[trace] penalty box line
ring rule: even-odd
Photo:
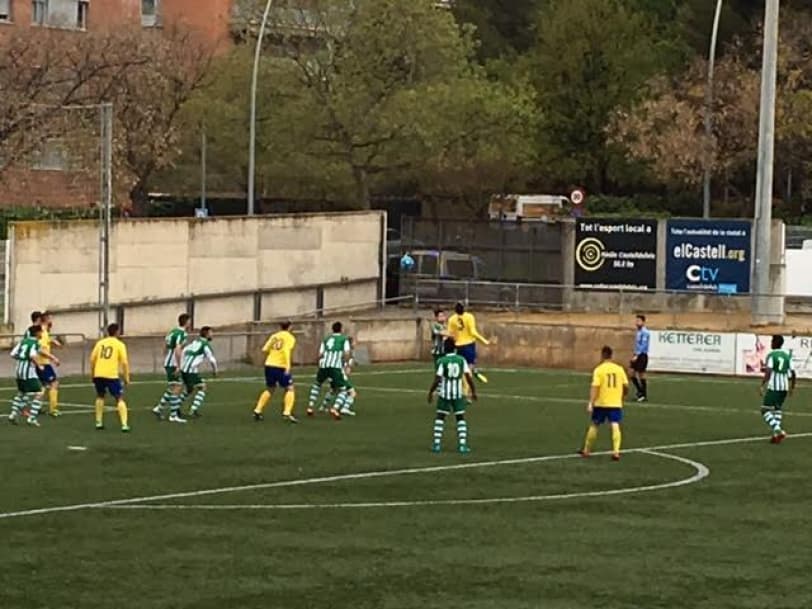
[[[450,471],[544,462],[577,458],[575,453],[564,454],[445,465],[365,472],[282,481],[233,486],[113,500],[23,510],[0,513],[0,520],[15,518],[98,508],[106,508],[155,502],[276,488],[303,486],[352,480],[371,479],[403,475]],[[763,435],[746,437],[660,445],[629,449],[623,452],[627,454],[675,450],[691,448],[721,446],[766,441]],[[812,431],[793,435],[787,439],[812,438]],[[607,451],[593,453],[597,456],[611,454]]]

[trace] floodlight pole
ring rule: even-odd
[[[249,156],[248,177],[247,212],[249,216],[255,215],[255,184],[256,162],[256,106],[258,71],[262,48],[262,44],[269,14],[274,0],[267,0],[259,31],[256,45],[252,76],[250,96]]]
[[[755,298],[753,313],[753,322],[759,324],[776,321],[776,317],[782,317],[783,306],[778,309],[772,306],[770,295],[771,236],[774,159],[777,62],[779,23],[779,10],[780,0],[765,0],[764,40],[760,113],[758,160],[755,211],[755,249],[753,273],[753,291]]]
[[[721,14],[723,6],[723,0],[717,0],[716,9],[712,29],[709,54],[707,87],[706,85],[704,120],[705,135],[703,194],[703,218],[710,218],[711,206],[712,160],[711,142],[713,137],[713,99],[715,62],[719,27]]]
[[[102,335],[110,322],[110,300],[109,296],[110,278],[110,245],[112,201],[112,143],[113,121],[113,104],[103,102],[100,106],[101,148],[101,165],[100,172],[101,194],[99,208],[100,246],[99,281],[99,324]]]

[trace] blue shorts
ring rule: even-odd
[[[57,376],[56,372],[53,366],[48,364],[42,366],[37,372],[38,377],[44,385],[48,385],[52,383],[56,380]]]
[[[123,386],[121,380],[117,379],[94,378],[93,383],[98,397],[104,398],[107,392],[113,397],[117,399],[121,398],[123,395]]]
[[[611,408],[595,406],[592,413],[592,422],[598,426],[607,422],[614,423],[621,423],[623,418],[623,408]]]
[[[265,374],[266,386],[272,389],[278,386],[282,388],[286,389],[293,384],[293,378],[291,374],[286,373],[284,368],[265,366]]]
[[[476,343],[471,343],[466,345],[457,347],[456,349],[458,354],[463,357],[470,366],[476,365],[477,354],[476,353]]]

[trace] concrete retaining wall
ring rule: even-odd
[[[361,212],[357,213],[204,219],[165,219],[122,221],[113,224],[110,253],[110,301],[130,335],[165,331],[189,300],[196,300],[194,313],[198,325],[225,325],[254,320],[261,310],[260,320],[300,314],[323,307],[343,307],[376,301],[380,294],[386,225],[384,212]],[[75,221],[67,222],[20,222],[10,226],[7,318],[18,332],[26,327],[30,311],[46,309],[59,311],[59,331],[95,336],[98,330],[99,234],[96,222]]]

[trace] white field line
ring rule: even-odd
[[[0,520],[14,518],[97,508],[105,508],[154,502],[276,488],[303,486],[352,480],[370,479],[412,474],[418,474],[445,471],[452,471],[508,465],[545,462],[575,458],[576,454],[564,454],[457,464],[367,472],[243,485],[138,497],[40,508],[0,513]],[[721,446],[766,441],[764,435],[727,439],[683,443],[628,449],[624,453],[644,453],[654,451],[667,451],[688,448]],[[812,437],[812,432],[790,435],[791,439],[807,438]],[[593,455],[608,455],[608,452],[600,452]]]
[[[676,461],[691,466],[695,471],[691,476],[675,481],[657,484],[613,489],[558,494],[470,499],[426,500],[319,504],[202,504],[130,504],[113,506],[109,509],[152,510],[205,510],[209,511],[230,510],[281,510],[381,508],[441,506],[483,505],[496,504],[521,503],[625,495],[663,490],[685,486],[699,482],[710,475],[710,469],[700,462],[670,454],[649,450],[640,450],[639,453]]]
[[[759,411],[760,405],[754,400],[757,405],[750,409],[719,408],[708,406],[696,406],[650,402],[632,404],[627,408],[655,411],[660,408],[679,410],[722,413],[731,414],[751,413]],[[480,397],[547,403],[566,403],[587,404],[585,399],[550,396],[543,397],[517,394],[479,393]],[[369,386],[359,386],[358,390],[387,393],[404,393],[427,394],[427,390],[422,390],[407,388],[375,387]],[[812,412],[794,412],[790,410],[785,410],[783,415],[793,417],[812,417]]]

